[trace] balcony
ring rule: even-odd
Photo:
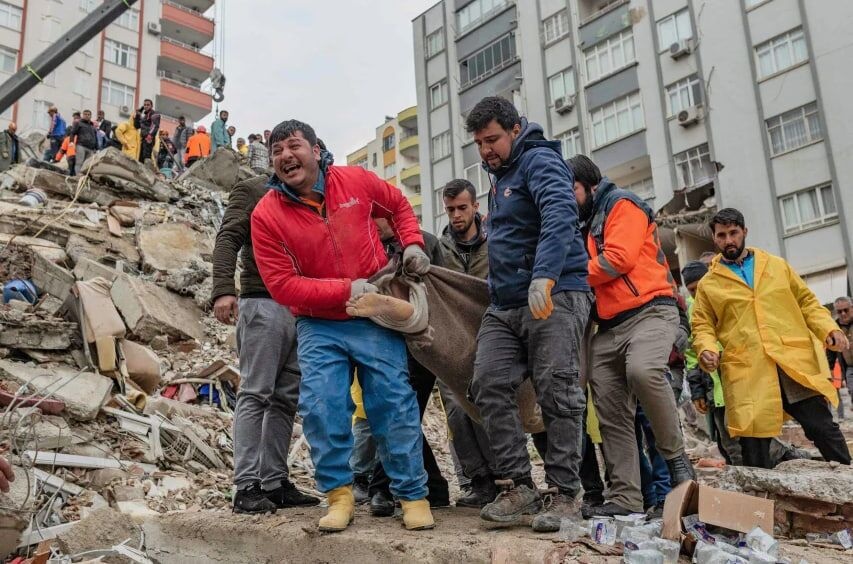
[[[403,169],[399,176],[402,183],[408,187],[414,187],[420,185],[420,164],[412,166]]]
[[[400,127],[405,128],[417,128],[417,106],[412,106],[412,107],[405,109],[398,113],[397,120]]]
[[[215,4],[215,0],[172,0],[173,3],[190,10],[203,13],[209,9]]]
[[[197,48],[166,37],[161,38],[160,54],[158,58],[158,70],[166,71],[169,75],[182,77],[190,81],[200,83],[207,79],[214,66],[214,60],[210,55],[200,52]]]
[[[419,138],[416,132],[413,134],[402,138],[398,145],[398,149],[402,155],[411,158],[418,158],[419,154]]]
[[[187,79],[161,70],[158,74],[159,78],[159,93],[156,97],[156,106],[158,110],[169,115],[178,116],[184,115],[190,120],[195,121],[210,113],[212,109],[212,100],[210,95],[202,91],[200,82]]]
[[[178,41],[196,48],[201,48],[213,41],[215,25],[212,19],[204,16],[202,11],[197,11],[186,6],[194,2],[178,2],[171,0],[161,0],[162,7],[161,26],[163,37]],[[212,6],[213,2],[195,2],[199,5],[208,4]]]

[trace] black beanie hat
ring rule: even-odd
[[[708,271],[707,265],[699,261],[690,261],[682,270],[682,279],[685,286],[701,279]]]

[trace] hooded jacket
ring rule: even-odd
[[[231,136],[228,134],[226,122],[219,118],[213,122],[211,129],[212,152],[214,152],[220,147],[224,147],[231,148]]]
[[[324,151],[321,157],[321,173],[314,191],[323,195],[323,205],[321,211],[302,201],[292,189],[272,175],[269,191],[256,206],[251,219],[251,234],[256,263],[266,288],[277,302],[290,308],[295,315],[337,320],[349,319],[344,305],[349,298],[352,280],[370,277],[386,265],[388,261],[373,218],[386,218],[397,235],[403,248],[413,244],[424,246],[417,219],[410,205],[400,190],[360,167],[327,165],[332,155]]]
[[[474,219],[477,230],[477,234],[473,241],[467,242],[459,241],[454,235],[449,225],[444,228],[440,241],[446,268],[485,280],[488,276],[488,247],[486,235],[482,225],[482,217],[478,212]]]
[[[547,278],[556,281],[551,294],[569,290],[587,292],[587,255],[578,224],[578,209],[573,190],[574,180],[572,171],[563,159],[559,141],[545,141],[541,125],[522,120],[522,131],[513,143],[510,156],[506,164],[495,171],[483,163],[484,168],[495,176],[489,199],[489,212],[487,220],[489,269],[489,287],[492,306],[503,309],[527,306],[528,288],[534,278]]]
[[[122,146],[122,152],[134,160],[138,160],[140,151],[140,132],[136,127],[134,118],[130,117],[127,121],[123,122],[116,127],[115,133],[115,137]]]

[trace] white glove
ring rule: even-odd
[[[358,279],[351,282],[351,294],[350,298],[352,299],[367,293],[378,293],[378,287],[368,282],[367,279]]]
[[[409,274],[414,274],[422,276],[428,272],[430,267],[430,259],[419,245],[413,245],[406,246],[403,253],[403,260],[404,270]]]

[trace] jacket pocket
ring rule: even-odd
[[[586,399],[583,391],[579,384],[579,372],[567,370],[558,370],[553,372],[552,391],[552,397],[553,403],[558,413],[564,415],[572,415],[581,414],[586,406]]]
[[[639,297],[640,295],[639,291],[635,285],[628,276],[627,273],[621,277],[625,283],[628,288],[635,297]]]
[[[804,337],[792,337],[782,336],[781,339],[782,343],[786,346],[808,349],[812,350],[813,346],[811,339]]]

